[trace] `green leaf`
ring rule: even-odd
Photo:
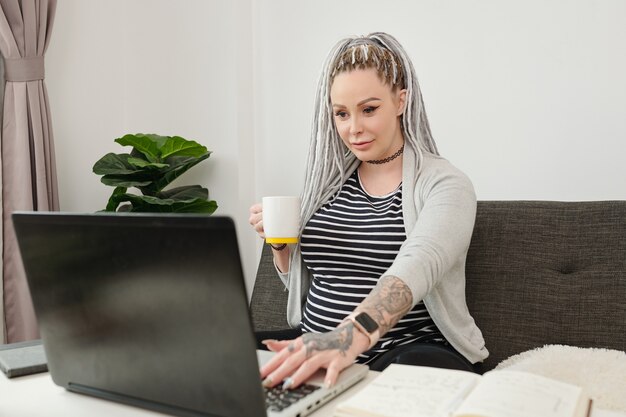
[[[153,205],[166,206],[170,206],[182,203],[186,204],[194,202],[198,200],[206,200],[206,198],[200,197],[182,199],[162,198],[157,197],[153,196],[148,196],[144,195],[138,196],[131,194],[128,195],[131,196],[128,201],[135,203],[145,203]]]
[[[188,170],[197,164],[206,159],[211,155],[208,152],[196,158],[192,157],[184,157],[174,156],[168,157],[166,161],[170,166],[164,173],[162,178],[154,182],[154,189],[158,192],[165,188],[169,184]]]
[[[112,174],[119,175],[132,174],[141,171],[127,162],[131,155],[127,154],[120,154],[108,153],[95,163],[93,167],[93,172],[98,175],[103,175]]]
[[[145,179],[141,180],[126,176],[106,175],[101,178],[102,183],[109,186],[130,188],[131,187],[136,187],[138,188],[147,186],[153,182],[153,181],[149,179]]]
[[[134,148],[133,148],[130,153],[130,156],[134,158],[140,159],[150,162],[150,160],[142,153]]]
[[[123,146],[131,146],[143,154],[152,162],[158,162],[160,156],[159,147],[159,143],[165,143],[165,139],[161,140],[156,138],[164,138],[156,135],[135,134],[137,135],[128,134],[120,138],[115,139],[116,142]]]
[[[158,169],[165,168],[169,167],[169,164],[151,162],[138,158],[129,157],[128,160],[129,164],[130,164],[135,167],[139,168]]]
[[[208,199],[208,189],[202,187],[198,185],[192,185],[188,186],[184,186],[171,189],[162,192],[158,194],[158,197],[164,199],[170,199],[178,201],[189,200],[199,198],[204,199]]]
[[[121,212],[142,211],[134,209],[136,205],[140,205],[144,204],[143,201],[143,196],[139,196],[135,194],[129,193],[124,193],[122,194],[118,194],[114,196],[112,194],[111,198],[114,198],[118,205],[123,202],[129,202],[132,204],[125,204],[120,206],[116,211]],[[142,210],[145,211],[152,211],[150,210]]]
[[[178,136],[174,136],[168,138],[160,149],[162,159],[172,156],[186,156],[199,157],[206,153],[210,153],[205,146],[201,145],[194,141],[187,140]]]
[[[157,197],[151,196],[143,195],[134,197],[131,202],[140,204],[145,203],[152,205],[166,206],[171,205],[175,202],[175,200],[167,199],[162,199]]]
[[[156,143],[158,149],[160,150],[164,145],[170,137],[168,136],[164,136],[153,134],[145,134],[144,136],[148,137],[149,138]]]
[[[116,187],[113,192],[109,199],[106,207],[103,211],[111,212],[115,212],[119,204],[122,200],[121,201],[120,197],[126,194],[127,188],[123,187]]]
[[[199,199],[193,202],[184,204],[173,204],[173,212],[180,213],[204,213],[209,215],[214,213],[218,207],[217,203],[211,199],[210,201],[204,200],[199,200]]]
[[[212,214],[217,208],[217,203],[214,201],[208,201],[202,198],[193,198],[188,200],[178,201],[171,199],[162,199],[150,196],[140,196],[132,194],[125,194],[124,196],[120,196],[121,200],[131,202],[132,206],[131,212],[156,212],[167,213],[171,212],[184,213],[201,213]]]

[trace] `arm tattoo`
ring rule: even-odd
[[[315,351],[320,351],[337,349],[344,356],[352,344],[354,327],[352,323],[347,324],[327,333],[305,333],[303,336],[303,342],[306,349],[306,358],[310,357]]]
[[[381,336],[388,332],[412,307],[412,294],[410,289],[403,281],[396,277],[392,276],[385,276],[379,280],[376,286],[372,291],[365,299],[359,309],[366,312],[380,325],[380,332]]]

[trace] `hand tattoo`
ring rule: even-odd
[[[306,357],[308,358],[316,351],[332,350],[335,349],[345,356],[352,344],[354,327],[352,323],[347,324],[327,333],[305,333],[303,336],[303,343],[306,349]]]

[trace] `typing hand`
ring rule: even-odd
[[[327,387],[334,385],[341,370],[353,364],[357,356],[368,348],[369,342],[367,336],[355,329],[353,323],[346,323],[327,333],[307,333],[297,339],[284,341],[268,340],[262,342],[272,351],[277,353],[268,363],[261,368],[261,376],[264,386],[273,387],[282,382],[284,389],[297,387],[304,382],[320,368],[327,369],[325,383]]]

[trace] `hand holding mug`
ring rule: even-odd
[[[249,210],[250,214],[249,221],[250,224],[261,238],[265,239],[265,235],[263,225],[263,207],[261,203],[257,203],[252,205]]]

